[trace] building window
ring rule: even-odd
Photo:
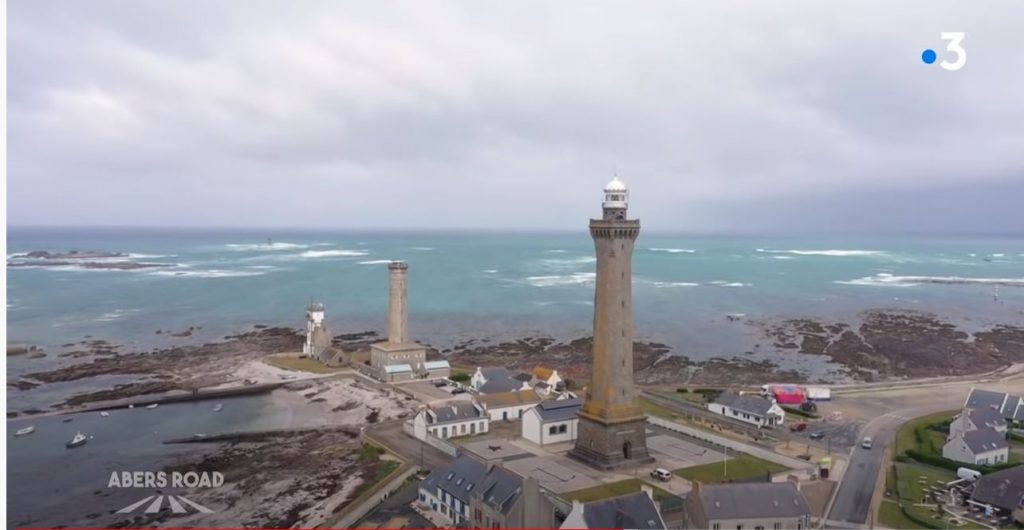
[[[448,436],[448,429],[447,427],[443,427],[442,430],[442,438],[447,438]]]
[[[773,530],[782,530],[782,524],[778,522],[777,522],[773,524]]]
[[[712,530],[720,530],[720,526],[718,523],[714,523],[712,526]]]
[[[765,530],[764,526],[755,526],[755,529],[753,530]]]
[[[567,431],[567,425],[565,424],[563,424],[558,427],[558,432],[561,433],[566,433]]]
[[[552,425],[552,426],[549,427],[549,433],[550,435],[554,435],[557,434],[557,426]]]

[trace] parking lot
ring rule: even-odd
[[[450,386],[437,387],[432,381],[414,381],[416,382],[398,383],[398,387],[413,394],[415,398],[425,403],[429,403],[435,401],[456,398],[464,398],[468,399],[469,393],[455,394],[454,396],[450,391],[454,388]]]
[[[657,466],[671,470],[695,466],[723,460],[723,453],[667,434],[660,434],[648,438],[647,443],[649,449],[657,462]]]
[[[588,476],[586,472],[574,468],[583,465],[570,461],[567,457],[555,456],[546,456],[542,457],[533,457],[509,461],[504,464],[506,468],[522,476],[536,478],[542,487],[546,488],[557,494],[579,490],[599,485],[600,482]]]

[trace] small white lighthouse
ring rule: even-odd
[[[324,353],[330,347],[331,341],[331,335],[326,325],[325,316],[325,309],[323,304],[311,301],[306,311],[307,327],[306,340],[303,346],[303,355],[321,360]]]

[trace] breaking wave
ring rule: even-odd
[[[1024,287],[1024,278],[987,278],[927,276],[898,276],[887,273],[881,273],[877,275],[849,280],[836,280],[835,284],[869,286],[888,286],[907,287],[918,286],[922,284],[963,285],[979,284],[984,285],[996,285],[1014,287]]]
[[[748,287],[753,285],[749,283],[737,282],[731,282],[723,280],[714,280],[716,281],[707,282],[711,285],[714,285],[724,287]]]
[[[780,254],[790,254],[808,256],[824,256],[841,257],[864,256],[876,256],[884,254],[884,252],[875,250],[838,250],[834,249],[826,250],[773,250],[758,248],[757,252]]]
[[[233,243],[224,245],[229,249],[235,251],[269,251],[292,250],[296,249],[309,248],[311,245],[283,242],[274,242],[272,243],[246,244],[237,244]]]
[[[678,253],[695,253],[696,251],[692,249],[670,248],[663,248],[656,247],[652,248],[648,248],[648,250],[653,252]]]
[[[382,259],[378,260],[373,260],[361,261],[357,264],[366,265],[387,264],[391,263],[392,260],[385,259]]]
[[[266,274],[266,271],[236,271],[213,269],[208,270],[203,270],[183,271],[179,270],[161,271],[154,271],[147,273],[154,276],[173,277],[198,278],[219,278],[260,276]]]
[[[583,285],[593,283],[596,277],[596,273],[575,273],[568,275],[559,275],[535,276],[527,277],[526,280],[530,285],[537,287],[547,287],[573,285]]]
[[[676,282],[654,281],[644,281],[642,282],[653,286],[657,288],[685,287],[695,287],[700,285],[699,283],[687,282]]]
[[[303,252],[298,257],[307,258],[343,257],[355,257],[368,255],[367,251],[336,249],[338,250],[324,250],[320,251],[316,250],[311,250]]]

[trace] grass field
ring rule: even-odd
[[[676,470],[672,473],[689,480],[695,480],[705,483],[721,483],[730,480],[744,480],[785,471],[790,468],[745,454],[741,454],[728,460],[727,465],[722,462],[717,462]]]
[[[612,483],[604,484],[564,494],[562,497],[569,501],[576,500],[583,502],[589,502],[628,494],[640,491],[640,487],[647,483],[635,478]],[[646,484],[652,487],[655,499],[658,500],[670,495],[667,491],[652,485]]]
[[[654,402],[646,398],[642,398],[641,401],[644,411],[648,415],[669,419],[674,419],[678,417],[676,413],[670,409],[664,406]]]
[[[918,418],[903,425],[897,433],[894,448],[894,454],[902,454],[908,450],[914,450],[941,455],[941,449],[945,441],[945,434],[927,428],[928,425],[945,421],[955,415],[958,411],[945,411]],[[918,441],[914,431],[919,429],[927,435],[923,444]]]
[[[933,506],[916,506],[926,498],[926,488],[939,486],[938,482],[947,483],[956,479],[956,475],[952,471],[917,463],[895,463],[889,470],[886,478],[887,490],[894,492],[891,498],[884,499],[879,509],[879,522],[891,528],[929,528],[902,513],[899,507],[900,503],[919,520],[927,521],[933,528],[945,528],[948,522],[936,517],[937,511]],[[972,524],[966,524],[957,528],[977,528]]]
[[[272,355],[264,358],[263,361],[272,366],[286,370],[320,374],[334,373],[346,370],[344,367],[333,367],[327,366],[317,360],[307,357],[302,357],[278,356]]]

